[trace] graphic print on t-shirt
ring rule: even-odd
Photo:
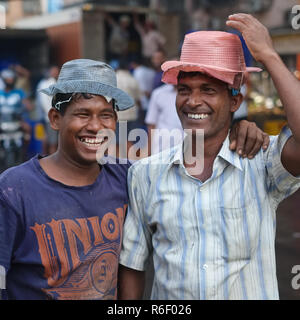
[[[36,224],[31,228],[34,232],[38,243],[40,256],[45,271],[44,275],[47,279],[49,288],[43,289],[51,299],[116,299],[117,291],[117,280],[118,262],[122,236],[122,230],[125,213],[127,205],[123,207],[115,209],[116,213],[108,212],[101,217],[96,216],[87,218],[65,219],[57,220],[53,219],[45,224]]]

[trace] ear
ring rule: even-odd
[[[237,111],[241,104],[244,98],[242,94],[240,93],[235,96],[231,96],[230,99],[231,99],[230,106],[230,111],[233,112]]]
[[[51,108],[48,113],[48,117],[50,122],[51,128],[54,130],[59,131],[60,125],[60,120],[62,116],[59,111],[54,108]]]

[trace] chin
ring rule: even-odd
[[[77,158],[77,162],[81,164],[86,166],[87,165],[92,165],[96,163],[97,163],[96,153],[92,154],[86,155],[79,155]]]

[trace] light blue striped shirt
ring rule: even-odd
[[[214,162],[212,176],[203,183],[189,175],[183,165],[182,144],[151,157],[138,161],[130,168],[128,178],[130,202],[124,228],[123,244],[120,259],[121,264],[136,270],[145,270],[147,258],[153,251],[153,257],[155,272],[151,298],[156,299],[278,299],[278,290],[276,274],[275,245],[276,208],[281,201],[300,187],[300,178],[294,177],[285,170],[281,163],[281,150],[291,134],[289,128],[284,128],[279,136],[270,137],[271,141],[267,151],[260,151],[253,160],[240,158],[236,153],[229,150],[229,141],[228,136]],[[158,156],[164,161],[160,165],[157,160]]]

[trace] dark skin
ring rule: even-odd
[[[189,165],[191,162],[186,154],[195,154],[196,140],[196,130],[200,129],[204,130],[204,170],[199,170],[199,174],[190,173],[195,177],[204,182],[211,176],[213,164],[216,157],[220,150],[229,130],[231,123],[231,114],[238,109],[243,99],[241,94],[234,96],[230,94],[226,83],[199,73],[199,74],[191,76],[186,76],[178,80],[176,103],[177,112],[184,129],[190,129],[192,137],[190,145],[186,145],[188,151],[193,151],[185,153],[185,165],[188,171],[188,173],[193,165]],[[204,115],[205,119],[194,119],[190,115]]]
[[[57,151],[53,154],[40,160],[40,164],[49,177],[66,185],[75,186],[84,186],[94,183],[100,172],[100,167],[96,159],[97,148],[99,148],[99,142],[97,142],[97,133],[102,129],[107,129],[116,130],[116,125],[117,117],[112,104],[107,102],[103,96],[94,96],[90,99],[80,98],[74,102],[73,99],[66,109],[64,116],[60,112],[53,108],[49,112],[49,117],[51,125],[53,129],[59,131],[59,139]]]

